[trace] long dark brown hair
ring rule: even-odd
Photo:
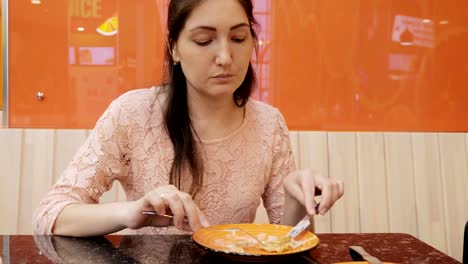
[[[185,24],[187,18],[194,8],[205,0],[171,0],[169,5],[167,23],[167,30],[168,32],[164,63],[164,71],[163,75],[165,86],[168,87],[168,95],[164,118],[166,128],[174,148],[174,158],[170,174],[170,184],[173,184],[180,189],[181,185],[181,180],[187,181],[189,179],[182,179],[184,169],[188,169],[192,178],[192,185],[189,192],[194,196],[203,183],[203,163],[196,145],[195,138],[196,134],[193,130],[188,108],[186,78],[179,63],[175,66],[171,52]],[[244,81],[233,93],[233,101],[239,107],[245,106],[255,86],[256,77],[250,62],[248,68]],[[251,34],[255,44],[255,49],[257,49],[257,34],[258,24],[253,15],[253,5],[251,0],[238,0],[244,9],[249,21]]]

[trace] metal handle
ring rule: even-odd
[[[39,91],[36,96],[38,100],[42,101],[44,98],[45,97],[44,93]]]

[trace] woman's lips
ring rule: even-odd
[[[219,74],[221,75],[217,75],[212,78],[219,82],[228,82],[232,80],[234,76],[235,75],[229,74]]]

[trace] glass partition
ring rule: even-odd
[[[468,53],[464,51],[468,45],[468,20],[464,19],[468,2],[463,0],[444,1],[430,0],[348,1],[292,0],[288,1],[254,0],[255,14],[261,25],[258,55],[252,58],[258,77],[258,85],[253,97],[278,107],[282,111],[291,130],[362,131],[467,131],[468,79]],[[128,90],[160,84],[168,0],[70,0],[56,1],[34,0],[10,0],[9,37],[9,123],[9,127],[91,128],[111,101]]]

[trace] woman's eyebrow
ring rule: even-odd
[[[217,31],[215,27],[207,26],[205,26],[201,25],[203,26],[198,26],[190,30],[190,32],[200,29],[212,31]],[[230,28],[230,30],[233,30],[242,27],[250,27],[249,24],[245,23],[240,23],[236,25],[235,25]]]

